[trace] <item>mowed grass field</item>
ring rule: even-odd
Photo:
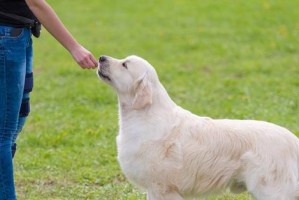
[[[299,137],[299,1],[251,0],[196,1],[174,0],[170,1],[106,0],[75,0],[69,1],[51,0],[49,2],[77,40],[98,57],[104,55],[122,58],[132,54],[142,56],[155,66],[162,83],[177,104],[199,115],[215,118],[231,118],[264,120],[285,126]],[[15,167],[15,178],[19,200],[142,200],[146,198],[145,193],[137,190],[128,183],[117,164],[115,139],[118,129],[118,120],[117,97],[112,89],[97,79],[96,70],[83,70],[74,62],[69,54],[43,29],[41,39],[34,39],[35,55],[35,88],[31,96],[32,110],[25,128],[19,137],[17,154],[14,161]],[[248,194],[233,195],[228,192],[211,198],[208,200],[251,200]]]

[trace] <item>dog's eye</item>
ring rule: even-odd
[[[128,67],[127,68],[127,64],[128,63],[124,62],[123,61],[122,66],[127,69]]]

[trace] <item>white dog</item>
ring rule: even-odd
[[[149,200],[179,200],[193,198],[217,192],[227,188],[236,193],[246,191],[253,195],[257,200],[299,200],[299,140],[288,130],[277,125],[261,121],[243,120],[214,119],[197,116],[178,106],[173,102],[160,82],[154,68],[145,60],[136,56],[131,56],[120,60],[105,56],[101,56],[99,62],[98,76],[105,82],[112,86],[118,94],[119,106],[119,133],[117,137],[118,160],[122,170],[130,182],[145,189]]]

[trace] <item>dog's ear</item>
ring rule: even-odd
[[[145,107],[146,106],[151,104],[152,102],[152,90],[148,75],[147,73],[135,82],[135,96],[132,105],[133,108],[137,110]]]

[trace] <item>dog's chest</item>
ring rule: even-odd
[[[123,172],[128,179],[137,185],[145,187],[144,180],[148,173],[148,167],[147,165],[150,161],[150,159],[142,153],[143,151],[143,145],[141,141],[135,140],[134,139],[130,140],[119,135],[117,138],[118,157],[118,161]]]

